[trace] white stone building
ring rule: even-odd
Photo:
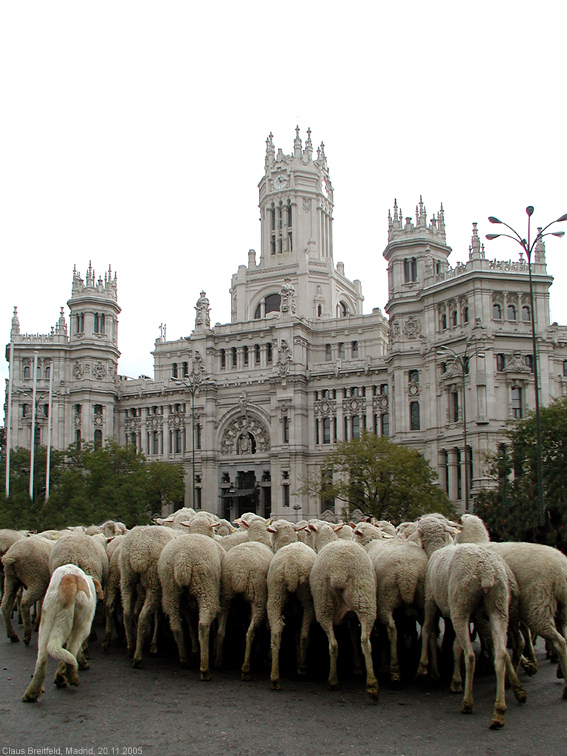
[[[297,129],[291,156],[276,150],[269,135],[263,177],[260,183],[261,252],[249,251],[247,261],[232,277],[231,323],[211,327],[208,301],[203,291],[196,305],[195,327],[190,337],[167,342],[164,327],[154,346],[154,378],[125,379],[118,374],[118,314],[116,275],[97,279],[90,265],[84,280],[74,271],[68,328],[64,312],[49,335],[22,335],[15,311],[7,357],[13,352],[11,446],[30,445],[34,354],[37,359],[37,432],[41,444],[46,442],[48,385],[53,370],[52,443],[57,449],[82,439],[100,442],[109,437],[136,445],[149,459],[184,463],[186,470],[186,502],[232,518],[247,509],[295,519],[317,516],[323,504],[296,491],[307,474],[321,474],[324,458],[337,440],[357,437],[363,427],[418,449],[438,472],[440,484],[460,509],[465,507],[463,371],[450,352],[470,358],[466,384],[466,420],[471,504],[478,489],[489,484],[483,455],[499,446],[508,423],[533,409],[534,393],[528,270],[526,262],[489,262],[474,223],[468,262],[450,268],[443,209],[429,220],[421,198],[413,221],[395,205],[389,216],[387,249],[389,296],[384,315],[379,308],[364,316],[361,283],[346,278],[343,263],[333,261],[333,191],[323,144],[314,152],[309,131],[304,145]],[[549,323],[549,277],[542,242],[532,263],[542,405],[567,393],[567,327]]]

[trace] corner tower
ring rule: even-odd
[[[254,249],[249,252],[248,267],[242,265],[232,281],[232,322],[264,318],[271,313],[280,311],[282,286],[288,292],[291,286],[296,295],[297,304],[293,315],[310,320],[335,318],[362,314],[362,295],[359,281],[349,281],[344,275],[344,266],[339,262],[335,268],[333,257],[333,188],[330,178],[324,144],[320,143],[315,156],[310,128],[304,145],[297,126],[292,154],[286,155],[281,148],[275,149],[272,134],[267,137],[264,175],[259,184],[259,202],[261,226],[261,255],[258,263]]]

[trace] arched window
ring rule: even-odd
[[[23,368],[23,378],[27,380],[28,379],[30,379],[31,375],[31,370],[29,365],[25,365]]]
[[[463,309],[463,316],[462,316],[464,324],[469,322],[469,310],[468,306],[465,306]]]
[[[493,319],[497,320],[501,320],[502,318],[502,309],[500,304],[494,302],[493,307]]]
[[[530,322],[531,320],[531,314],[530,307],[526,305],[522,307],[522,321],[525,322]]]
[[[514,305],[508,305],[507,310],[507,319],[510,321],[516,321],[516,309]]]
[[[281,303],[281,297],[279,293],[273,293],[266,296],[264,300],[265,304],[264,312],[265,316],[271,312],[279,312]],[[256,308],[255,312],[254,319],[261,319],[261,303],[259,303]]]
[[[528,368],[532,371],[533,371],[533,354],[529,354],[525,356],[525,363]]]
[[[94,444],[95,448],[100,448],[102,445],[102,431],[98,429],[97,428],[94,432]]]
[[[499,353],[496,355],[497,367],[497,371],[500,372],[504,371],[505,367],[505,356],[503,353]]]
[[[343,302],[341,301],[339,304],[339,318],[343,318],[347,317],[348,313],[348,309],[347,305]]]
[[[226,367],[226,350],[221,348],[220,353],[221,369],[227,368]]]
[[[457,326],[458,324],[458,313],[456,309],[452,311],[452,323],[453,327]]]
[[[441,330],[446,330],[447,328],[447,315],[444,313],[443,313],[440,320]]]

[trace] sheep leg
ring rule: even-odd
[[[365,660],[366,672],[366,689],[368,694],[373,702],[377,703],[379,696],[379,689],[378,682],[373,669],[372,652],[370,637],[373,625],[373,619],[363,617],[360,618],[361,626],[361,634],[360,639],[362,652]]]
[[[251,607],[251,612],[250,623],[246,635],[246,640],[244,661],[241,670],[241,679],[248,682],[251,678],[250,672],[251,668],[251,663],[250,665],[252,645],[257,627],[261,624],[265,617],[265,605],[260,606],[252,602]]]
[[[467,714],[472,713],[473,705],[473,683],[475,664],[475,654],[471,643],[469,627],[470,616],[458,615],[451,617],[456,637],[454,644],[454,648],[460,647],[464,653],[465,657],[465,689],[461,708],[461,712]]]
[[[1,608],[8,639],[15,643],[19,642],[19,638],[13,627],[12,620],[12,616],[15,600],[21,584],[13,580],[8,572],[5,577],[5,582],[4,591],[2,599]]]
[[[158,652],[158,642],[157,644],[160,623],[161,617],[159,610],[155,610],[153,616],[153,632],[149,650],[149,654],[156,655]]]
[[[338,690],[339,687],[337,669],[338,647],[338,643],[335,636],[333,624],[331,619],[322,622],[320,617],[319,622],[327,636],[329,645],[330,667],[328,682],[328,686],[330,690]]]
[[[385,625],[387,630],[390,648],[390,660],[389,667],[390,683],[394,686],[400,683],[401,678],[397,649],[398,638],[396,625],[393,616],[391,612],[383,612],[379,618],[381,623]]]
[[[133,660],[133,667],[138,669],[142,668],[142,653],[146,630],[153,614],[156,610],[156,605],[159,601],[159,597],[156,592],[152,592],[148,590],[140,614],[138,618],[136,644]]]
[[[31,586],[25,593],[21,602],[21,610],[23,622],[24,632],[23,642],[27,645],[30,643],[32,634],[32,624],[30,614],[30,610],[36,601],[41,603],[47,587],[46,585],[40,585],[36,586]]]
[[[267,610],[269,624],[270,628],[271,650],[271,672],[270,677],[272,690],[280,690],[279,658],[281,646],[281,640],[284,627],[284,622],[281,608],[285,603],[284,591],[278,586],[272,592],[268,599]]]
[[[455,637],[453,645],[453,674],[450,689],[451,693],[461,693],[463,689],[462,685],[461,664],[463,648],[459,642],[457,637]]]
[[[194,618],[188,608],[184,607],[182,610],[184,618],[185,618],[189,632],[191,643],[190,657],[189,666],[195,666],[199,661],[199,645],[198,628],[196,631]]]
[[[310,630],[315,619],[313,603],[309,592],[308,598],[300,599],[303,609],[303,614],[300,635],[298,666],[297,673],[303,677],[306,673],[306,663]]]
[[[169,619],[170,627],[177,645],[181,666],[184,668],[188,667],[188,660],[180,611],[181,593],[176,586],[170,586],[168,590],[164,593],[162,598],[163,608]]]
[[[227,620],[228,620],[229,607],[228,606],[220,611],[216,638],[215,643],[215,665],[217,668],[222,666],[223,662],[223,646],[226,633]]]
[[[358,675],[362,675],[364,672],[362,664],[362,660],[359,648],[359,643],[360,635],[353,619],[347,619],[347,625],[352,648],[353,660],[353,674]]]
[[[432,631],[434,623],[437,617],[437,607],[432,599],[427,599],[425,607],[425,617],[422,629],[422,643],[421,656],[416,676],[416,678],[428,676],[429,660],[429,652],[431,652],[431,679],[435,680],[439,679],[439,675],[437,665],[437,645],[435,635]]]
[[[565,683],[563,688],[562,697],[567,700],[567,643],[562,634],[558,632],[554,625],[550,622],[546,627],[542,629],[539,633],[544,639],[550,643],[557,653],[559,658],[559,666]]]
[[[31,681],[23,695],[22,702],[36,702],[44,691],[43,685],[46,676],[48,663],[47,646],[46,641],[42,641],[39,645],[38,654],[33,676]]]
[[[200,675],[201,681],[211,681],[209,665],[209,655],[210,627],[214,618],[213,613],[207,609],[199,608],[199,622],[198,631],[200,651]]]
[[[133,656],[136,644],[136,633],[134,621],[136,598],[136,586],[134,582],[129,581],[127,582],[123,580],[121,587],[123,610],[123,619],[126,638],[128,655]]]
[[[521,622],[520,625],[520,630],[524,640],[524,647],[520,662],[525,672],[532,677],[537,671],[537,660],[533,643],[533,639],[531,631],[525,623]]]

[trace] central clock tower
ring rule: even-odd
[[[261,226],[261,255],[257,263],[255,251],[249,251],[249,267],[242,266],[232,280],[232,322],[256,319],[279,310],[278,297],[284,283],[295,290],[297,305],[293,315],[308,319],[324,319],[362,314],[363,299],[359,282],[345,279],[343,263],[333,264],[333,190],[323,143],[317,148],[315,156],[309,128],[304,145],[297,126],[292,155],[285,155],[281,148],[275,149],[272,134],[267,137],[264,175],[259,184],[259,202]]]

